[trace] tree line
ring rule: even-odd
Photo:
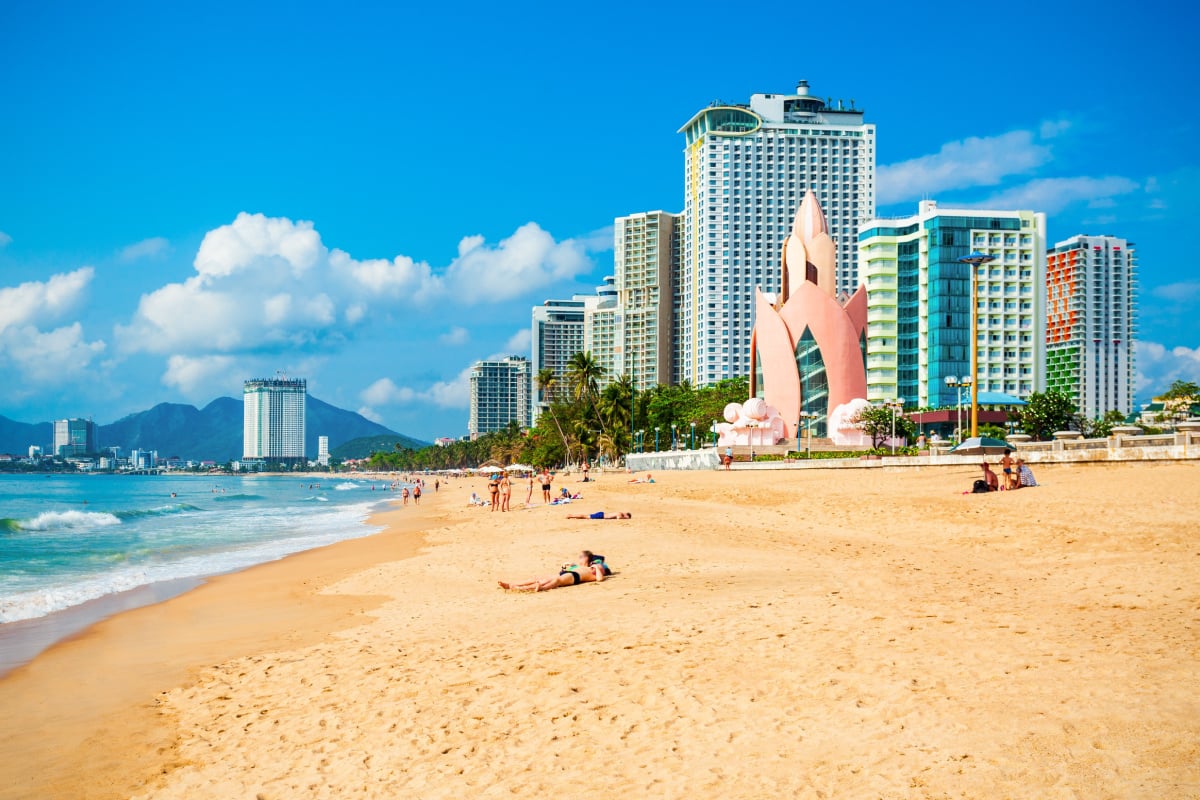
[[[652,451],[656,445],[665,450],[674,440],[684,446],[712,441],[711,425],[724,420],[724,407],[731,402],[744,402],[748,395],[748,378],[731,378],[703,388],[694,388],[687,382],[670,386],[661,384],[642,391],[635,390],[632,379],[623,374],[600,388],[606,373],[590,352],[573,355],[562,378],[549,369],[543,369],[533,379],[544,408],[531,428],[524,429],[515,420],[500,430],[481,434],[474,439],[416,449],[397,446],[393,451],[372,453],[368,461],[369,469],[407,471],[468,468],[491,461],[550,467],[594,461],[618,462],[628,451]]]

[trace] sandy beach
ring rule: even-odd
[[[462,481],[382,517],[389,530],[221,578],[166,602],[116,615],[0,680],[0,798],[486,798],[520,796],[699,798],[1200,798],[1200,463],[1040,466],[1038,488],[985,495],[963,495],[979,470],[966,468],[655,473],[654,484],[633,484],[617,473],[583,485],[570,475],[555,481],[585,495],[570,506],[523,508],[524,487],[515,487],[511,514],[466,506],[485,481]],[[608,581],[533,594],[502,591],[495,581],[552,575],[584,547],[604,554],[617,573]],[[565,515],[600,510],[633,512],[633,520],[567,520]]]

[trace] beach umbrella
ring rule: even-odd
[[[949,451],[953,454],[966,455],[998,455],[1015,448],[1004,440],[988,437],[971,437],[966,439]]]
[[[532,472],[534,471],[533,467],[527,465],[517,464],[512,464],[505,469],[511,472]]]

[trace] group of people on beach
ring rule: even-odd
[[[1022,458],[1018,457],[1014,459],[1012,455],[1013,450],[1006,450],[999,463],[1002,470],[1002,478],[993,471],[990,464],[985,460],[981,463],[983,478],[976,482],[977,485],[981,483],[986,487],[986,491],[993,491],[1014,490],[1026,487],[1034,487],[1038,485],[1030,467],[1027,466]]]

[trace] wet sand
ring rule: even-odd
[[[0,796],[207,798],[245,797],[484,798],[519,795],[681,797],[1200,797],[1200,464],[1038,466],[1039,488],[986,495],[963,495],[978,471],[959,467],[898,470],[655,473],[656,483],[631,485],[618,474],[584,485],[561,479],[586,498],[567,507],[539,507],[502,514],[465,505],[484,482],[465,482],[388,516],[389,531],[221,578],[168,602],[118,615],[0,680]],[[503,592],[494,581],[549,575],[582,548],[604,553],[618,573],[609,581],[535,594]],[[630,521],[566,520],[566,513],[632,510]]]

